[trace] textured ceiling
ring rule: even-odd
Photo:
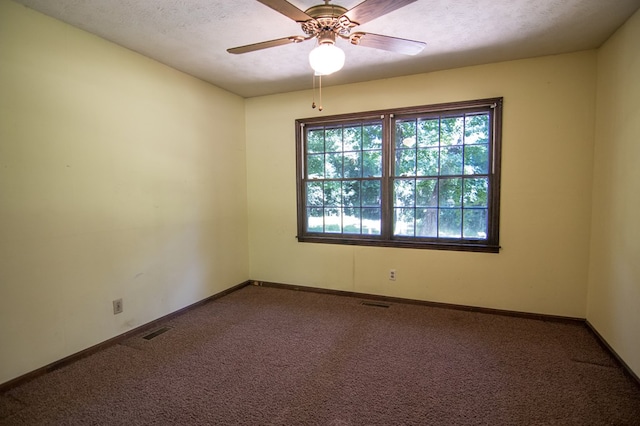
[[[308,52],[316,46],[312,40],[239,55],[231,55],[225,51],[229,48],[303,33],[297,23],[254,0],[17,0],[17,2],[92,33],[244,97],[249,97],[312,88],[312,73],[308,63]],[[323,79],[323,85],[343,84],[466,66],[597,48],[640,7],[640,0],[420,0],[361,26],[356,30],[427,42],[426,48],[414,57],[370,48],[353,46],[340,39],[337,44],[346,52],[346,64],[342,70]],[[288,0],[302,10],[323,2],[318,0]],[[363,0],[336,0],[335,3],[350,9]]]

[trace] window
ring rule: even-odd
[[[298,211],[298,241],[305,242],[391,246],[493,252],[498,252],[501,124],[502,98],[480,100],[392,110],[296,120]]]

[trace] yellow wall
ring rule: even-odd
[[[323,92],[324,115],[502,96],[504,104],[501,228],[501,252],[496,254],[348,246],[302,243],[296,241],[296,206],[294,120],[318,114],[311,109],[312,93],[308,91],[253,98],[246,101],[250,258],[251,279],[441,302],[585,318],[588,267],[596,71],[596,53],[591,51],[571,54],[487,65],[330,88]],[[397,279],[394,283],[387,278],[390,268],[397,269]]]
[[[67,356],[249,279],[243,99],[79,30],[8,1],[0,0],[0,383]],[[112,299],[124,298],[124,313],[113,316]]]
[[[640,49],[640,10],[598,51],[597,105],[592,234],[587,319],[636,373],[640,376]]]

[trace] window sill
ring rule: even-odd
[[[332,237],[324,236],[297,236],[298,242],[311,243],[350,245],[387,247],[402,248],[423,249],[438,250],[461,251],[473,252],[496,253],[500,252],[500,246],[492,245],[481,242],[477,242],[439,241],[440,242],[426,241],[413,241],[402,239],[387,240],[366,238],[346,238],[339,236]]]

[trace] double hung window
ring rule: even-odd
[[[408,247],[494,252],[498,252],[501,124],[502,98],[489,99],[383,111],[296,120],[298,211],[298,241],[310,242]]]

